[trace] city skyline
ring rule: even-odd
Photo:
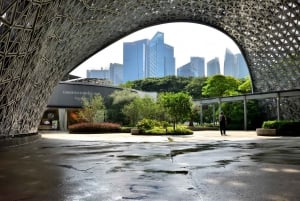
[[[99,52],[89,59],[84,62],[71,72],[71,74],[82,77],[86,77],[86,70],[99,69],[108,69],[111,62],[112,63],[123,63],[123,42],[130,42],[150,38],[157,32],[163,32],[165,35],[165,42],[173,46],[174,48],[174,55],[176,59],[176,69],[188,63],[191,57],[205,57],[205,67],[209,60],[218,57],[220,61],[221,72],[223,75],[223,68],[225,52],[226,48],[230,49],[233,53],[241,53],[238,47],[233,40],[223,33],[213,28],[204,25],[192,23],[169,23],[146,28],[141,30],[127,36]]]

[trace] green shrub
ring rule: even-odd
[[[275,120],[271,121],[264,121],[262,127],[263,128],[276,129],[280,129],[283,125],[293,122],[291,121],[285,120],[277,121],[279,120]]]
[[[267,121],[263,122],[262,128],[276,129],[278,135],[295,136],[299,136],[300,134],[300,122],[285,120],[278,121],[274,120],[275,121]]]
[[[151,119],[146,119],[146,118],[141,120],[137,123],[136,127],[137,125],[137,128],[144,130],[148,130],[154,128],[155,126],[159,126],[157,127],[161,126],[161,123],[159,121]]]
[[[180,126],[178,127],[174,130],[168,130],[167,134],[174,135],[189,135],[193,134],[193,131],[185,127],[180,127]]]
[[[189,135],[193,134],[193,131],[187,128],[180,127],[175,129],[175,132],[172,127],[170,127],[166,130],[165,128],[159,127],[155,127],[149,130],[146,130],[144,134],[157,135]]]
[[[167,134],[165,129],[161,127],[155,127],[151,129],[145,131],[145,134],[159,135],[163,134]]]
[[[84,122],[86,123],[82,123],[74,124],[69,126],[69,132],[72,133],[103,133],[116,132],[120,132],[121,128],[120,124],[114,123],[105,122],[99,123],[94,123]]]

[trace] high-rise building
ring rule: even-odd
[[[238,78],[243,78],[249,75],[247,65],[244,58],[241,53],[235,54],[234,54],[228,49],[226,49],[224,61],[224,75],[227,76],[232,76]]]
[[[219,58],[217,57],[207,62],[207,75],[208,77],[211,76],[218,74],[220,74],[220,67]]]
[[[188,77],[192,77],[194,76],[194,72],[193,72],[191,67],[191,63],[190,62],[178,68],[177,69],[177,76]]]
[[[147,77],[163,77],[164,73],[164,34],[158,31],[150,41],[149,44],[149,57],[147,69]]]
[[[173,47],[169,45],[165,44],[165,49],[164,47],[165,51],[164,64],[164,76],[175,75],[175,62],[174,51],[174,47]]]
[[[238,78],[244,78],[249,75],[249,73],[247,65],[245,60],[242,54],[239,53],[235,55],[236,59],[237,72],[235,76]]]
[[[124,74],[123,81],[124,82],[141,79],[149,77],[161,77],[169,75],[175,75],[175,67],[174,48],[171,46],[164,43],[164,34],[161,32],[157,32],[151,40],[146,39],[138,41],[132,42],[128,42],[123,44],[123,76]]]
[[[149,42],[149,57],[147,69],[147,73],[146,77],[163,77],[169,75],[175,75],[175,66],[174,49],[173,47],[164,43],[164,33],[160,32],[157,32],[154,36]]]
[[[124,82],[141,79],[145,78],[146,74],[147,60],[148,46],[149,40],[146,39],[133,42],[129,42],[123,43],[123,82]]]
[[[199,57],[191,57],[190,61],[191,65],[192,71],[195,72],[195,77],[205,77],[205,58]]]
[[[120,84],[123,83],[123,66],[122,64],[114,63],[110,63],[109,71],[110,73],[110,79],[115,86]]]
[[[93,78],[106,79],[110,79],[109,74],[109,70],[104,70],[106,69],[101,68],[101,70],[87,70],[87,78]]]
[[[177,69],[177,76],[194,77],[203,77],[205,76],[204,63],[204,58],[198,57],[191,57],[190,62],[182,66]]]
[[[235,77],[236,75],[236,69],[237,71],[236,64],[236,59],[234,54],[227,48],[226,48],[224,60],[224,75],[226,76],[230,76]]]

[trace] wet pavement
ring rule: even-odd
[[[60,133],[50,134],[43,134],[40,140],[21,146],[0,149],[0,200],[11,201],[98,201],[139,200],[148,201],[208,201],[227,200],[234,201],[261,200],[300,201],[300,137],[257,137],[254,132],[231,132],[228,136],[222,137],[215,131],[209,132],[197,132],[192,136],[175,137],[159,136],[132,136],[128,134],[74,135]]]

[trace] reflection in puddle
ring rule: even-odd
[[[256,162],[270,163],[277,164],[282,164],[282,163],[290,165],[300,165],[300,152],[298,151],[276,150],[271,151],[263,152],[262,152],[252,155],[250,158]],[[284,152],[286,151],[286,153]]]
[[[154,170],[146,169],[148,170],[144,170],[144,172],[151,173],[157,173],[172,174],[181,174],[186,175],[190,172],[186,170]]]

